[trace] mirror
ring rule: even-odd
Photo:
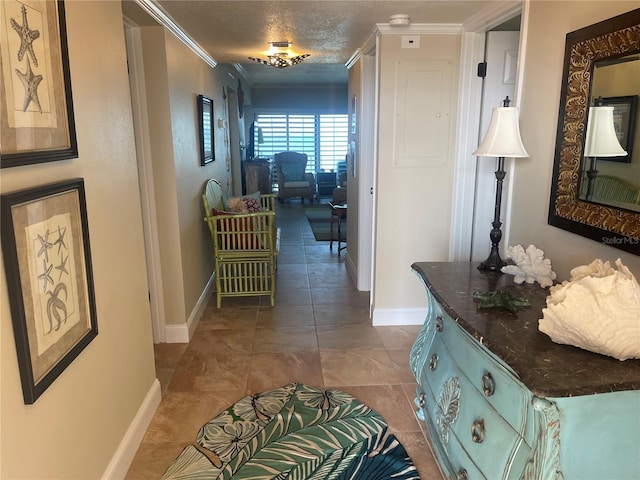
[[[640,256],[640,191],[633,197],[634,188],[640,188],[640,145],[638,113],[638,97],[640,93],[640,81],[637,76],[640,68],[640,8],[630,12],[567,34],[550,203],[548,220],[549,224],[618,248]],[[596,99],[604,105],[613,107],[613,126],[621,148],[631,154],[613,157],[584,157],[589,108],[596,104]],[[614,187],[604,184],[613,177]]]
[[[613,108],[613,117],[609,126],[615,133],[616,147],[626,153],[615,155],[615,149],[610,156],[589,157],[585,144],[579,196],[580,199],[640,212],[640,149],[634,148],[636,138],[640,136],[640,123],[638,119],[638,97],[640,93],[640,53],[613,59],[601,60],[594,63],[589,106],[599,105]],[[588,132],[590,120],[588,116],[587,127]]]

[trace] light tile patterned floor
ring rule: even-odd
[[[409,367],[409,351],[419,330],[417,326],[395,327],[371,327],[368,315],[368,292],[358,292],[347,274],[343,251],[339,257],[334,249],[331,253],[327,242],[316,242],[297,198],[278,206],[278,225],[282,229],[281,252],[278,262],[276,307],[269,307],[267,298],[224,299],[222,309],[216,309],[214,297],[198,325],[190,344],[160,344],[155,346],[157,375],[162,385],[162,400],[126,477],[132,480],[158,479],[187,444],[193,442],[200,427],[221,411],[245,395],[275,388],[294,381],[320,387],[336,387],[352,395],[381,414],[408,451],[423,478],[429,480],[442,478],[414,413],[413,400],[416,384]]]

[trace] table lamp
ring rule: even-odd
[[[585,143],[584,156],[591,159],[589,168],[586,172],[587,176],[587,200],[592,200],[595,179],[598,173],[597,168],[597,157],[614,157],[627,155],[627,153],[620,144],[615,131],[613,115],[614,106],[601,106],[599,100],[596,100],[596,106],[590,107],[588,116],[587,129]]]
[[[506,173],[504,169],[504,161],[506,157],[514,158],[529,157],[521,141],[518,123],[518,108],[509,106],[510,100],[508,96],[503,100],[503,107],[493,107],[490,123],[486,135],[478,148],[474,151],[473,155],[483,157],[498,157],[498,165],[495,173],[496,181],[496,190],[494,216],[490,233],[491,249],[488,258],[478,266],[479,270],[499,271],[506,263],[501,258],[499,252],[499,246],[502,236],[500,216],[502,195],[502,186]]]

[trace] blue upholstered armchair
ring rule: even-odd
[[[307,161],[307,155],[295,152],[282,152],[274,155],[278,186],[278,199],[281,201],[288,198],[301,197],[302,203],[306,197],[312,204],[315,194],[315,176],[311,173],[305,172]]]

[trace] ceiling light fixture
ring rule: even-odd
[[[278,51],[276,50],[288,48],[293,44],[290,42],[284,41],[286,42],[270,42],[272,50],[276,49],[272,54],[267,55],[268,59],[267,60],[254,57],[247,57],[252,61],[277,68],[284,68],[292,66],[302,62],[306,58],[310,56],[310,54],[304,54],[291,57],[287,51]]]

